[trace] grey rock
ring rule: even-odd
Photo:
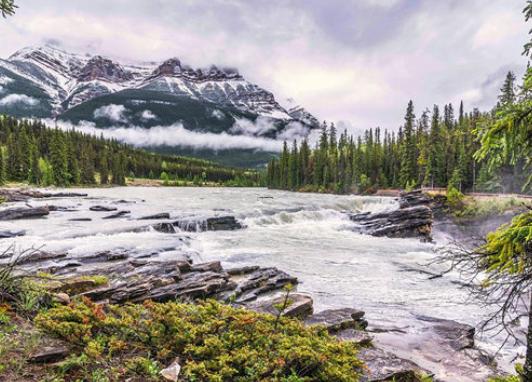
[[[280,313],[284,316],[303,319],[313,313],[313,301],[310,296],[299,293],[290,293],[288,296],[288,306]],[[285,300],[285,296],[281,296],[271,299],[264,299],[245,306],[252,310],[263,313],[268,313],[274,315],[280,314],[277,306],[283,306]]]
[[[436,318],[425,316],[417,316],[417,320],[433,323],[432,330],[445,341],[455,350],[460,350],[472,348],[475,346],[474,338],[475,334],[475,328],[469,325],[450,320]]]
[[[97,212],[107,212],[116,211],[117,209],[116,207],[110,206],[97,205],[89,207],[89,210]]]
[[[358,358],[364,362],[366,366],[366,370],[364,374],[361,378],[361,382],[382,382],[386,381],[407,382],[414,382],[419,380],[419,375],[433,375],[428,371],[423,369],[413,362],[405,359],[400,358],[395,355],[373,347],[364,347],[359,350]]]
[[[45,216],[49,214],[49,209],[45,206],[43,207],[31,207],[23,208],[25,207],[15,208],[8,208],[0,211],[0,220],[13,220],[22,219],[37,218]]]
[[[62,346],[58,346],[54,347],[45,347],[39,350],[35,353],[31,355],[28,360],[31,363],[47,363],[56,362],[61,360],[65,358],[69,355],[69,348]]]
[[[155,214],[141,217],[137,220],[151,220],[166,219],[170,219],[170,214],[168,213],[157,213],[159,214]]]
[[[325,310],[309,317],[305,320],[305,324],[310,325],[324,325],[330,333],[335,333],[345,329],[365,329],[369,323],[363,318],[366,312],[350,308],[344,308],[338,309]]]
[[[124,210],[120,211],[118,211],[118,212],[104,217],[101,219],[112,219],[119,218],[126,215],[130,213],[130,211]]]
[[[192,232],[212,231],[229,230],[235,230],[243,228],[242,224],[238,222],[234,216],[223,216],[221,217],[215,217],[209,218],[205,220],[185,220],[175,221],[173,224],[178,227],[183,231]]]
[[[176,231],[173,224],[169,223],[157,223],[159,224],[152,225],[152,228],[157,231],[163,233],[167,233],[171,234],[172,233],[176,233]]]

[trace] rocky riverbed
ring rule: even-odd
[[[44,272],[54,275],[60,282],[54,291],[58,300],[65,302],[81,295],[102,303],[140,302],[146,300],[165,301],[177,298],[187,300],[214,298],[261,312],[274,313],[284,294],[283,287],[288,284],[297,285],[298,290],[290,295],[292,303],[283,313],[304,320],[309,325],[322,324],[342,340],[355,341],[363,346],[361,357],[368,365],[366,381],[383,381],[395,377],[407,378],[415,373],[433,374],[441,381],[483,381],[495,370],[493,359],[475,346],[475,327],[470,323],[462,323],[439,316],[438,301],[419,301],[427,307],[407,306],[417,289],[428,279],[410,278],[402,290],[403,297],[398,299],[409,314],[400,309],[390,310],[390,302],[380,301],[372,294],[345,288],[344,282],[358,283],[357,278],[351,279],[337,267],[351,268],[345,257],[325,252],[328,246],[341,247],[353,238],[368,241],[367,234],[394,238],[368,242],[374,246],[385,246],[390,253],[428,250],[426,242],[431,240],[433,218],[430,203],[420,194],[406,194],[398,201],[386,198],[330,197],[313,196],[308,200],[279,205],[263,197],[267,191],[242,190],[244,210],[234,208],[240,202],[228,191],[226,199],[217,194],[210,200],[204,190],[198,190],[197,200],[183,197],[155,206],[123,189],[111,190],[93,190],[65,193],[8,190],[1,193],[8,202],[0,211],[0,220],[7,222],[2,228],[4,249],[15,240],[16,246],[35,247],[18,260],[20,272]],[[320,242],[325,237],[317,235],[314,243],[333,279],[326,279],[346,297],[335,297],[305,270],[305,257],[297,257],[286,263],[275,258],[264,261],[245,243],[251,237],[262,243],[256,231],[278,218],[280,229],[289,228],[290,235],[278,239],[272,232],[261,230],[270,240],[288,242],[310,239],[302,226],[322,221],[334,225],[336,243]],[[412,273],[433,272],[398,255],[387,263],[397,271],[380,281],[385,285],[402,274],[401,283]],[[226,249],[231,257],[220,255],[215,245],[212,252],[205,244],[213,243],[213,239],[232,242],[239,251],[238,256],[247,256],[246,261],[234,261],[234,248]],[[102,285],[85,276],[106,275],[106,282]],[[381,297],[388,298],[398,291],[383,289]],[[379,317],[374,311],[381,309],[393,314]],[[14,260],[4,255],[0,263]],[[294,231],[287,225],[302,224]],[[191,208],[186,202],[197,203],[198,208]],[[314,257],[309,256],[309,266],[313,266]],[[354,261],[364,259],[355,254]],[[250,204],[250,191],[255,202]],[[373,259],[382,263],[382,257]],[[323,268],[321,275],[329,273]]]

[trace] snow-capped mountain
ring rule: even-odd
[[[188,97],[195,100],[205,101],[224,107],[233,107],[245,113],[285,121],[298,120],[312,127],[315,121],[312,116],[306,112],[302,115],[301,108],[286,110],[278,103],[272,93],[246,80],[234,68],[219,68],[213,65],[207,68],[194,69],[174,57],[161,63],[124,64],[98,55],[94,56],[69,53],[50,46],[26,48],[19,50],[6,60],[0,60],[0,67],[16,75],[28,80],[47,95],[52,108],[52,116],[59,117],[70,109],[93,99],[127,90],[143,90],[159,92]],[[9,74],[4,73],[3,77],[9,78]]]
[[[4,60],[0,59],[0,113],[23,117],[52,118],[77,125],[86,120],[98,128],[127,127],[148,128],[178,124],[193,132],[221,134],[281,140],[299,138],[307,135],[320,124],[315,117],[291,100],[284,107],[279,104],[272,93],[246,80],[236,69],[213,66],[206,68],[192,68],[174,57],[163,62],[127,63],[97,55],[85,55],[69,53],[51,46],[23,48]],[[198,155],[197,148],[160,145],[151,149],[173,153]],[[263,155],[261,161],[256,161],[258,149],[249,150],[253,165],[263,163],[267,157]],[[213,159],[204,149],[199,155]],[[235,149],[228,156],[235,158]],[[230,164],[245,164],[230,160]]]

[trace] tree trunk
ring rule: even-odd
[[[525,361],[523,379],[524,382],[532,382],[532,292],[528,292],[530,293],[530,302],[528,316],[528,320],[527,343],[526,359]]]

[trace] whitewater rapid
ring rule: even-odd
[[[332,308],[351,307],[364,310],[369,323],[406,328],[416,331],[416,315],[423,315],[450,319],[476,326],[490,313],[472,299],[467,291],[459,286],[459,275],[453,274],[431,280],[425,271],[439,273],[444,266],[426,266],[435,256],[435,250],[446,242],[423,243],[415,239],[378,238],[353,232],[353,224],[346,213],[384,210],[397,208],[397,202],[392,198],[292,193],[255,188],[165,188],[129,187],[128,188],[76,189],[68,191],[88,193],[88,197],[32,200],[28,203],[34,206],[49,204],[70,210],[54,212],[42,219],[2,222],[0,229],[25,230],[26,236],[13,239],[0,239],[0,250],[14,244],[19,248],[42,247],[46,250],[80,255],[107,250],[141,251],[155,254],[161,252],[167,257],[177,252],[187,252],[196,263],[219,259],[226,268],[248,265],[275,266],[299,278],[298,290],[313,295],[316,311]],[[137,218],[167,211],[173,219],[233,215],[246,226],[244,230],[169,234],[143,229],[148,223]],[[100,218],[111,213],[89,211],[90,206],[106,204],[131,213],[120,219],[105,220]],[[502,339],[480,334],[476,341],[486,350],[494,352]],[[92,221],[71,221],[72,218],[91,218]],[[503,353],[514,354],[509,347]]]

